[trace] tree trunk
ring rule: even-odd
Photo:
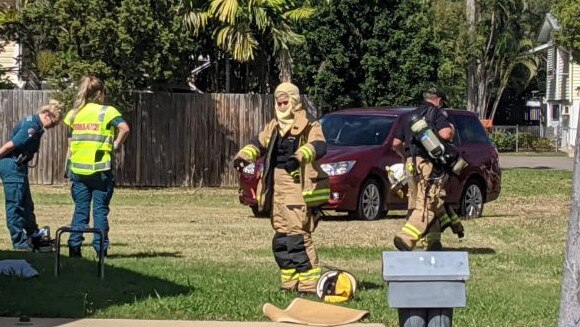
[[[474,111],[477,113],[480,119],[483,119],[488,106],[490,95],[489,97],[490,82],[493,78],[483,64],[478,63],[476,72],[476,95],[477,101],[476,106]]]
[[[290,54],[288,50],[287,49],[283,49],[279,51],[278,58],[277,57],[279,70],[280,71],[279,75],[280,81],[281,83],[286,82],[291,82],[292,68],[292,59]]]
[[[476,79],[477,71],[477,64],[476,59],[471,54],[470,56],[467,69],[467,110],[477,112],[478,98],[477,99],[478,88]],[[476,0],[466,0],[466,14],[470,37],[471,41],[475,39],[477,17],[476,13]]]
[[[559,319],[558,326],[580,326],[580,156],[578,156],[580,148],[580,133],[577,134],[575,148],[572,199],[569,222],[567,243],[563,271]],[[577,127],[580,128],[580,121]]]
[[[494,118],[502,96],[507,86],[512,72],[515,65],[514,63],[510,63],[503,76],[501,76],[500,81],[500,86],[497,93],[496,97],[494,101],[490,115],[488,117],[492,122]]]
[[[267,55],[266,58],[266,77],[264,80],[266,84],[265,86],[266,88],[266,93],[271,93],[272,91],[271,73],[272,61],[272,57],[269,55]]]
[[[231,65],[229,55],[226,54],[225,57],[225,91],[226,93],[230,93],[230,85],[231,75],[230,77],[231,71]]]

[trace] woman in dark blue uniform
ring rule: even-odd
[[[38,227],[34,213],[34,206],[31,196],[28,177],[28,163],[39,149],[41,138],[45,130],[56,126],[61,122],[63,106],[57,101],[51,100],[48,105],[43,106],[38,114],[29,116],[17,123],[11,134],[11,140],[5,143],[0,149],[0,178],[3,182],[5,198],[7,224],[10,234],[14,250],[21,250],[28,251],[33,249],[32,244],[38,232]]]

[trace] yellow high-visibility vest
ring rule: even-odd
[[[107,126],[113,119],[122,116],[116,108],[109,106],[105,106],[93,103],[88,103],[80,109],[71,125],[71,111],[66,116],[63,122],[72,129],[71,143],[70,147],[71,153],[71,169],[73,173],[81,175],[89,175],[96,172],[110,170],[112,165],[111,160],[111,153],[113,149],[114,136],[115,130],[114,126]]]

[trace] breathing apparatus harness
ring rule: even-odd
[[[442,142],[431,126],[434,119],[435,109],[431,106],[424,109],[420,115],[414,115],[410,118],[411,130],[413,134],[413,142],[416,146],[411,146],[410,150],[413,161],[413,165],[416,169],[417,146],[421,146],[430,158],[424,158],[432,161],[441,175],[448,171],[450,171],[458,175],[467,164],[464,159],[460,156],[456,148],[450,142]]]

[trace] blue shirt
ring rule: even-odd
[[[29,161],[33,156],[39,150],[41,138],[45,131],[38,114],[35,115],[29,116],[17,123],[11,134],[11,140],[16,148],[8,155],[16,157],[21,154],[27,155]]]

